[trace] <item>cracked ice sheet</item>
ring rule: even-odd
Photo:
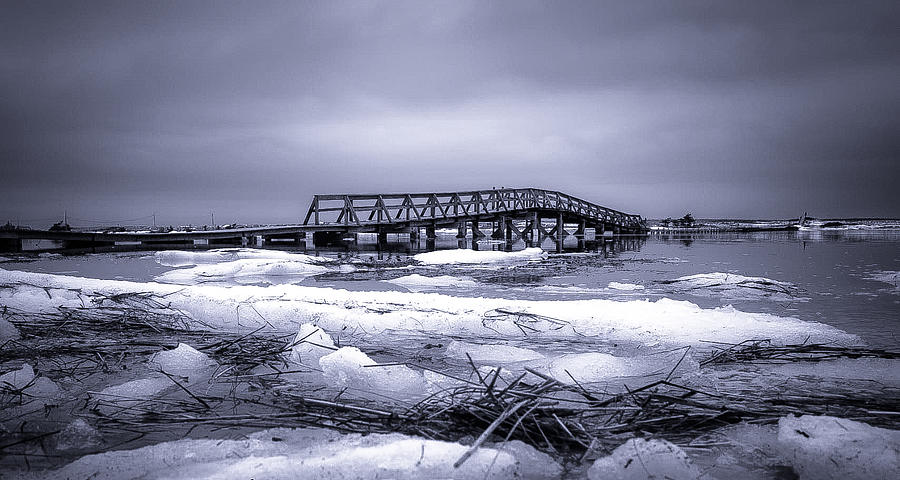
[[[828,325],[769,314],[741,312],[729,306],[707,310],[689,302],[666,299],[621,301],[599,299],[562,301],[528,301],[493,298],[473,298],[421,293],[351,291],[293,285],[278,285],[269,287],[196,285],[186,286],[95,279],[0,270],[0,304],[25,312],[56,312],[58,307],[80,307],[97,302],[105,305],[110,300],[92,296],[147,292],[169,307],[163,313],[176,311],[188,319],[189,328],[242,332],[262,327],[283,331],[296,331],[302,323],[312,322],[327,331],[370,334],[389,332],[429,333],[443,335],[556,338],[595,337],[599,340],[648,344],[703,345],[705,341],[738,343],[749,338],[769,338],[775,343],[817,343],[860,344],[859,338]]]

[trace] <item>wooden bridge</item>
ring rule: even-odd
[[[94,232],[11,229],[0,230],[0,251],[22,251],[24,240],[49,240],[61,243],[66,248],[91,248],[99,246],[129,245],[162,248],[186,244],[202,246],[216,244],[262,245],[273,242],[298,243],[312,235],[314,244],[321,245],[340,242],[348,236],[358,233],[378,233],[378,243],[385,243],[389,234],[408,234],[411,240],[417,240],[423,228],[427,238],[435,238],[437,228],[457,228],[457,238],[490,236],[511,241],[521,239],[530,244],[539,243],[549,236],[561,241],[570,234],[583,235],[590,229],[598,236],[645,233],[648,229],[640,216],[609,209],[556,191],[529,188],[524,189],[504,189],[443,193],[362,195],[315,195],[302,225],[267,226],[228,229],[157,233],[145,232]]]
[[[348,232],[408,233],[416,237],[422,227],[429,238],[434,238],[436,228],[457,227],[459,238],[464,238],[471,227],[472,237],[483,237],[482,223],[491,223],[491,237],[510,240],[518,238],[528,241],[539,241],[543,236],[563,237],[568,234],[567,225],[574,225],[574,235],[580,235],[592,228],[597,234],[642,233],[647,230],[644,220],[638,215],[623,213],[556,191],[527,188],[523,189],[498,189],[462,192],[407,194],[341,195],[315,195],[303,224],[317,229],[322,238]]]

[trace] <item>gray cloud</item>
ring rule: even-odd
[[[700,216],[792,216],[805,209],[820,215],[900,216],[900,194],[891,181],[900,177],[897,134],[900,120],[898,7],[892,2],[388,2],[7,2],[0,6],[0,159],[5,185],[0,217],[43,218],[69,208],[84,218],[133,218],[155,212],[170,222],[205,221],[211,209],[244,221],[295,222],[313,193],[450,189],[498,186],[539,186],[567,191],[606,205],[651,216],[677,215],[689,210]]]

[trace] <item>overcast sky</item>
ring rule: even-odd
[[[313,193],[371,193],[529,186],[560,190],[606,206],[655,218],[693,213],[699,217],[795,217],[805,210],[816,216],[900,216],[900,1],[803,2],[467,1],[302,2],[14,1],[0,1],[0,218],[46,227],[67,209],[73,224],[132,219],[156,213],[160,223],[204,223],[214,211],[218,222],[294,222],[301,220]]]

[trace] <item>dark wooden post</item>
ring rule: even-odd
[[[462,221],[458,222],[458,233],[456,237],[459,239],[462,239],[466,237],[467,231],[467,226],[465,221]]]

